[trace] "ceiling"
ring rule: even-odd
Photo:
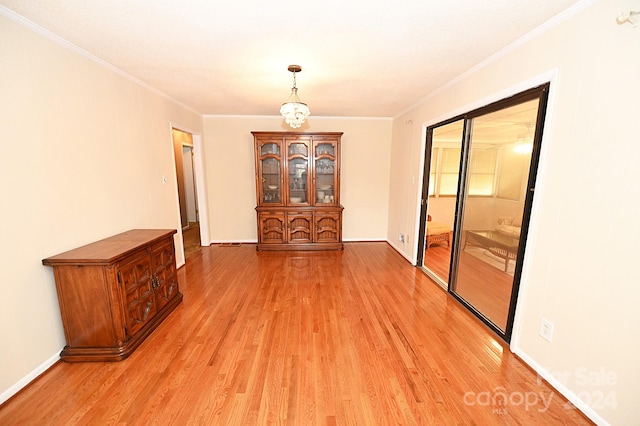
[[[519,141],[533,141],[537,119],[539,100],[537,98],[526,102],[506,107],[496,111],[473,118],[472,123],[472,143],[476,146],[495,146],[513,144]],[[438,146],[450,144],[460,147],[462,142],[464,119],[456,121],[434,128],[433,135],[434,145]]]
[[[409,0],[392,2],[388,0],[313,0],[296,2],[281,0],[196,0],[188,1],[166,0],[0,0],[3,6],[202,114],[229,115],[278,115],[280,106],[289,96],[292,80],[288,64],[302,65],[302,72],[297,75],[298,96],[311,108],[311,116],[392,117],[415,104],[432,92],[573,5],[580,0]]]

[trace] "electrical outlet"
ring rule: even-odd
[[[405,242],[405,237],[403,233],[400,233],[399,236],[399,241],[404,244]]]
[[[552,338],[554,326],[553,323],[552,323],[544,318],[541,318],[540,324],[539,335],[546,340],[550,342],[552,341]]]

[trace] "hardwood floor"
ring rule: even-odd
[[[506,327],[513,281],[514,277],[493,265],[473,256],[463,249],[460,253],[460,263],[458,269],[458,279],[454,291],[503,331]],[[431,247],[425,252],[424,265],[445,281],[449,282],[449,267],[451,255],[450,248],[445,245],[436,245]]]
[[[198,253],[201,248],[200,237],[200,231],[199,222],[190,222],[188,228],[183,230],[182,234],[185,254],[185,260],[192,256],[194,254]]]
[[[585,418],[519,360],[471,314],[385,243],[347,243],[343,252],[257,253],[254,245],[202,247],[178,272],[184,301],[126,361],[108,363],[58,363],[0,408],[0,425],[161,424],[252,425],[275,424],[307,425],[470,424],[590,424]]]

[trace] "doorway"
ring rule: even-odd
[[[193,134],[173,128],[172,133],[174,148],[179,207],[185,257],[186,260],[193,254],[199,252],[201,246],[199,212],[195,173]]]
[[[445,289],[506,340],[510,340],[526,242],[527,232],[534,190],[549,85],[545,84],[427,128],[427,137],[419,241],[418,266],[438,284]]]

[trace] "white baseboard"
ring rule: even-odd
[[[232,240],[212,240],[209,245],[214,245],[226,243],[230,243],[253,244],[257,244],[257,240],[251,240],[236,239]],[[383,238],[363,238],[343,239],[343,242],[388,242],[384,236]]]
[[[57,362],[60,360],[60,353],[63,349],[61,347],[55,354],[44,362],[31,372],[1,394],[0,395],[0,405],[4,403],[43,373]]]
[[[210,242],[210,245],[214,245],[230,243],[253,244],[257,244],[257,240],[241,240],[243,239],[237,240],[215,240]],[[387,242],[386,238],[358,238],[354,239],[343,239],[343,243],[352,242]]]
[[[574,406],[588,417],[592,421],[597,425],[602,426],[610,426],[610,424],[604,419],[592,408],[583,401],[572,391],[565,385],[539,364],[519,348],[513,348],[513,352],[527,364],[541,377],[545,380],[559,393],[570,401]]]
[[[237,240],[214,240],[210,242],[210,245],[225,244],[231,243],[252,244],[257,244],[257,240],[246,240],[238,239],[240,240],[235,239]]]
[[[415,266],[414,261],[410,258],[408,256],[401,247],[396,245],[395,243],[390,241],[386,241],[387,243],[411,264],[414,266]]]

